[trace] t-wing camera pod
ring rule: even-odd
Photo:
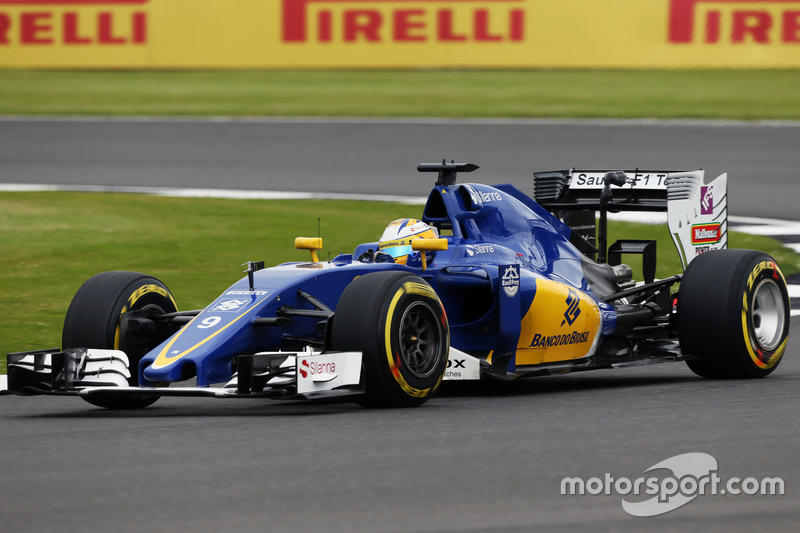
[[[435,185],[450,186],[455,184],[458,172],[471,172],[479,168],[479,166],[471,163],[455,163],[452,159],[449,165],[444,158],[441,163],[420,163],[416,169],[420,172],[438,172],[438,178]]]

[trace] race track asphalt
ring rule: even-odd
[[[498,122],[420,121],[379,122],[375,121],[128,121],[122,120],[18,121],[0,120],[0,183],[31,183],[218,188],[229,189],[301,191],[426,196],[431,184],[431,176],[416,173],[417,163],[446,159],[479,164],[482,168],[464,180],[488,183],[511,183],[530,194],[532,171],[588,167],[601,168],[706,169],[711,179],[721,172],[729,172],[729,214],[800,220],[796,191],[798,171],[797,149],[800,144],[800,123],[762,124],[535,121]]]
[[[91,531],[138,532],[185,531],[479,532],[580,531],[795,531],[800,520],[800,388],[800,322],[795,317],[788,351],[776,372],[764,380],[710,381],[697,378],[682,363],[531,379],[499,388],[470,385],[449,388],[421,409],[367,410],[348,403],[326,404],[167,398],[142,411],[121,413],[97,409],[75,398],[0,397],[0,531],[19,532]],[[800,128],[791,126],[516,124],[511,125],[144,122],[24,122],[0,121],[0,182],[213,187],[424,195],[430,184],[413,170],[417,162],[446,156],[482,164],[480,180],[526,183],[532,169],[572,166],[635,166],[700,167],[731,173],[731,214],[797,219],[798,182],[794,179]],[[656,517],[634,518],[622,511],[620,494],[572,496],[559,494],[564,477],[637,479],[658,462],[687,452],[704,452],[717,459],[720,479],[782,477],[785,495],[702,495],[677,510]]]

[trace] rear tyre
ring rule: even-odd
[[[74,296],[66,314],[62,335],[62,349],[75,348],[115,349],[125,352],[129,359],[130,386],[138,386],[138,364],[144,355],[163,341],[163,336],[129,330],[122,316],[129,311],[147,310],[157,315],[178,311],[174,299],[166,286],[159,280],[145,274],[125,271],[113,271],[98,274],[86,281]],[[159,398],[132,395],[128,397],[98,398],[84,398],[88,403],[111,409],[133,409],[145,407],[155,402]]]
[[[449,330],[445,312],[434,290],[420,277],[403,272],[380,272],[366,275],[355,279],[344,291],[338,303],[331,327],[329,345],[333,351],[361,351],[363,355],[365,394],[359,403],[369,407],[404,407],[421,405],[432,397],[441,383],[446,369],[449,346]]]
[[[750,250],[713,250],[696,257],[689,265],[682,280],[678,296],[677,325],[681,349],[684,354],[699,357],[686,363],[698,375],[709,378],[746,378],[763,377],[774,371],[785,352],[790,326],[790,306],[786,282],[775,260],[767,254]]]

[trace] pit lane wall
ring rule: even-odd
[[[800,0],[0,0],[0,67],[33,68],[469,68],[605,68],[765,67],[800,68]]]

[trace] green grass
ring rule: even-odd
[[[354,244],[376,240],[387,222],[420,208],[399,205],[348,201],[255,201],[159,198],[137,195],[67,193],[0,193],[0,273],[0,351],[4,365],[6,352],[58,346],[65,311],[74,293],[87,278],[96,273],[109,270],[143,271],[164,281],[174,294],[181,309],[202,308],[243,275],[241,264],[249,260],[265,260],[269,265],[289,261],[306,261],[310,253],[293,249],[294,236],[317,236],[318,216],[325,247],[319,258],[352,252]]]
[[[680,272],[682,268],[680,260],[674,245],[664,225],[642,224],[636,224],[613,221],[609,221],[608,226],[609,235],[608,240],[609,245],[618,239],[644,239],[657,241],[657,260],[656,277],[662,279]],[[753,235],[732,231],[729,235],[729,248],[751,249],[763,251],[773,256],[780,266],[785,276],[791,275],[800,272],[800,255],[770,237]],[[631,255],[622,257],[623,262],[630,265],[634,271],[634,279],[642,280],[641,257]]]
[[[758,119],[800,119],[800,70],[757,70],[547,71],[344,71],[183,71],[48,71],[0,70],[0,114],[163,115],[310,116],[552,117]]]
[[[0,193],[0,274],[0,373],[5,371],[5,352],[59,346],[64,315],[71,299],[82,283],[95,273],[110,270],[144,271],[164,281],[174,294],[181,309],[202,308],[243,275],[241,264],[249,260],[264,260],[270,265],[288,261],[306,261],[310,254],[292,248],[295,236],[317,236],[318,217],[325,246],[320,258],[351,252],[356,244],[376,240],[388,221],[405,216],[420,216],[421,206],[351,201],[258,201],[164,198],[127,194],[53,193]],[[610,238],[659,238],[659,277],[665,277],[681,268],[663,227],[610,222]],[[775,255],[787,273],[800,272],[800,257],[769,238],[731,234],[731,246],[761,249]]]

